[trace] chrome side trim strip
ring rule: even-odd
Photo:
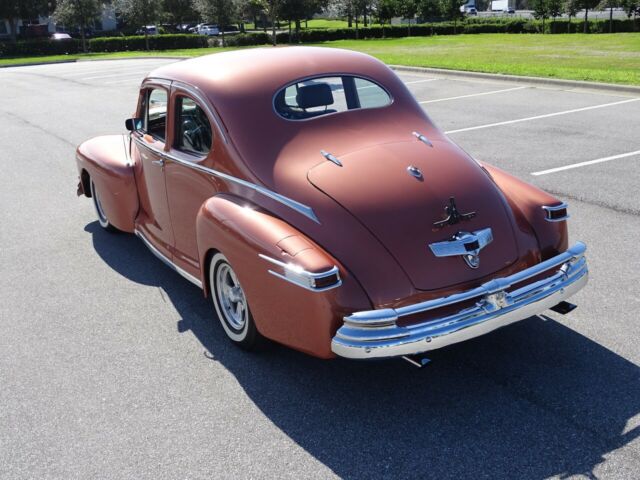
[[[268,189],[225,173],[206,167],[194,162],[188,162],[163,151],[159,151],[147,145],[141,140],[134,137],[134,141],[143,147],[151,150],[165,159],[195,170],[232,182],[250,189],[260,194],[270,198],[294,210],[319,224],[320,222],[312,208]]]
[[[281,279],[289,282],[313,292],[323,292],[338,287],[342,285],[342,281],[340,277],[338,267],[334,266],[328,270],[318,273],[308,272],[298,265],[285,263],[262,254],[258,254],[259,257],[283,269],[283,273],[276,272],[272,270],[268,270],[269,273]],[[315,287],[315,280],[332,276],[336,276],[336,282],[330,285],[322,287]]]
[[[433,144],[432,143],[428,138],[416,131],[415,131],[411,133],[420,141],[433,148]]]
[[[182,269],[176,265],[169,259],[152,245],[142,232],[136,229],[134,234],[139,237],[148,249],[159,259],[166,265],[170,268],[195,285],[202,289],[203,287],[202,282],[198,279]]]
[[[542,209],[545,210],[545,220],[551,222],[558,222],[567,220],[570,216],[568,213],[568,204],[564,202],[560,204],[555,206],[542,206]],[[561,211],[562,209],[567,211],[566,215],[561,217],[555,218],[551,218],[551,212]]]

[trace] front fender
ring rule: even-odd
[[[137,190],[132,162],[128,154],[128,138],[124,135],[110,135],[92,138],[78,146],[76,153],[76,160],[80,181],[78,193],[90,197],[89,179],[93,180],[100,195],[101,204],[110,223],[121,231],[134,232],[134,223],[139,207]]]
[[[208,262],[213,252],[218,251],[225,255],[234,269],[245,292],[258,331],[267,338],[312,355],[323,358],[330,358],[334,356],[331,350],[331,340],[342,322],[342,317],[365,306],[371,309],[371,303],[354,277],[334,258],[309,238],[282,220],[236,197],[229,195],[219,195],[209,199],[202,205],[197,218],[197,239],[205,292],[209,291]],[[342,281],[342,286],[322,292],[310,291],[272,275],[268,271],[275,266],[257,255],[265,255],[285,263],[293,263],[310,272],[323,272],[334,266],[338,267]]]

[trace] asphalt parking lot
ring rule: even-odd
[[[123,131],[123,120],[133,113],[139,83],[147,71],[173,60],[156,59],[90,62],[0,69],[1,235],[0,316],[0,478],[149,478],[512,478],[640,478],[640,260],[640,96],[414,74],[400,74],[434,121],[468,152],[552,192],[570,203],[570,239],[587,242],[591,283],[574,298],[579,308],[566,317],[550,312],[463,344],[433,353],[431,365],[420,371],[399,360],[371,363],[320,361],[275,345],[260,354],[247,354],[230,345],[200,291],[164,266],[134,236],[106,234],[98,227],[90,201],[76,198],[75,145],[92,136]]]

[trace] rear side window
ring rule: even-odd
[[[319,77],[294,83],[280,90],[274,98],[274,104],[276,111],[281,117],[291,120],[305,120],[328,114],[363,108],[377,108],[386,106],[391,103],[391,98],[387,91],[377,84],[362,77],[344,76]]]
[[[177,116],[175,142],[175,147],[179,150],[194,154],[202,155],[206,154],[210,151],[212,143],[212,131],[210,123],[203,109],[193,100],[187,97],[178,97],[176,110]]]
[[[150,90],[147,93],[144,109],[144,131],[157,139],[164,141],[166,137],[167,98],[167,91],[159,88]]]

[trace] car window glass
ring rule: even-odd
[[[382,107],[388,105],[390,101],[389,96],[386,91],[376,84],[368,80],[360,78],[355,78],[355,85],[357,90],[360,106],[362,108],[373,108]]]
[[[377,108],[391,104],[391,97],[382,87],[371,81],[353,76],[333,76],[331,77],[318,77],[297,82],[282,89],[277,93],[274,99],[274,105],[277,112],[282,117],[293,120],[304,120],[332,113],[337,113],[360,108]]]
[[[145,131],[149,134],[158,139],[164,141],[166,137],[167,98],[167,92],[163,89],[154,89],[149,91],[146,104],[145,121]]]
[[[178,97],[177,103],[176,142],[176,148],[190,153],[201,154],[205,154],[210,151],[212,143],[212,131],[210,123],[203,109],[193,100],[187,97]]]

